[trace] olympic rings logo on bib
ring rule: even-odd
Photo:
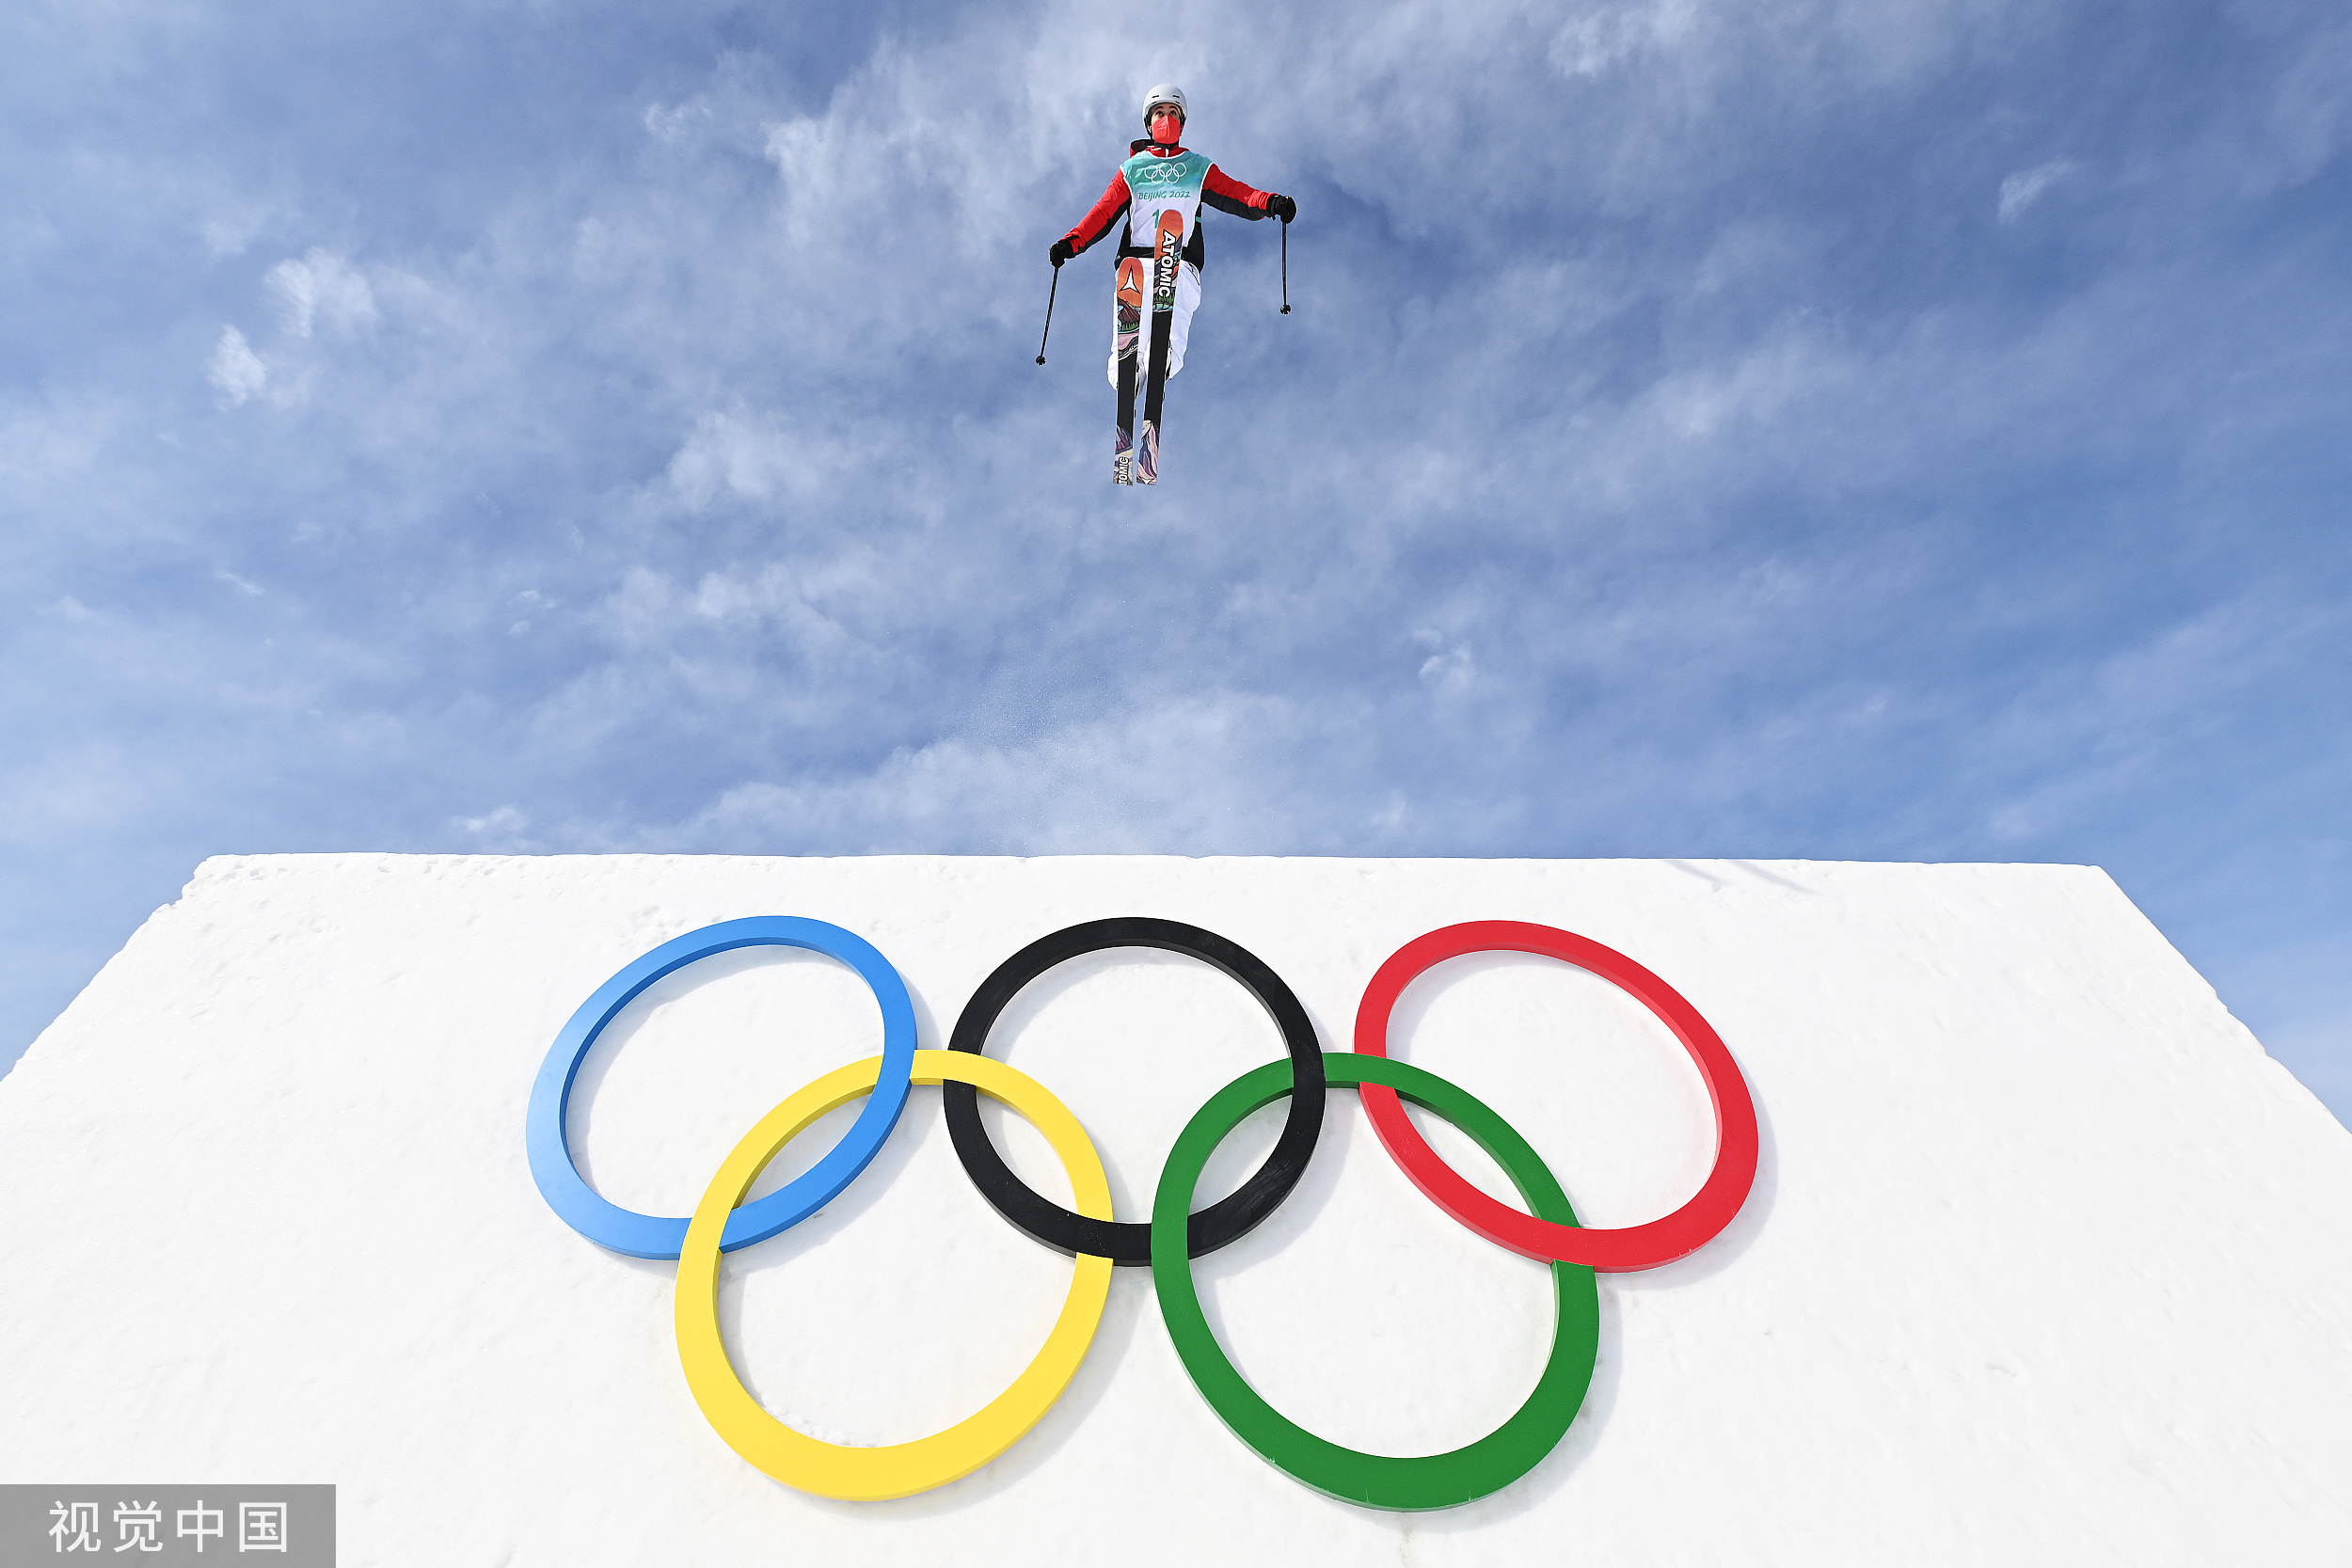
[[[916,1049],[913,1003],[895,967],[861,937],[818,920],[775,916],[724,921],[663,943],[625,967],[583,1002],[555,1038],[531,1092],[525,1144],[533,1179],[556,1214],[593,1243],[634,1257],[678,1259],[674,1319],[681,1364],[695,1402],[728,1446],[770,1477],[804,1492],[853,1501],[905,1497],[963,1477],[1008,1450],[1051,1408],[1076,1371],[1099,1326],[1115,1265],[1149,1266],[1166,1326],[1194,1386],[1241,1442],[1295,1479],[1339,1499],[1388,1511],[1447,1508],[1495,1493],[1550,1453],[1580,1410],[1593,1374],[1599,1332],[1596,1271],[1645,1270],[1689,1254],[1719,1233],[1742,1205],[1755,1177],[1759,1140],[1752,1099],[1736,1062],[1701,1014],[1661,978],[1612,948],[1557,928],[1510,921],[1444,927],[1406,944],[1378,968],[1359,1006],[1352,1053],[1321,1052],[1311,1022],[1284,981],[1251,953],[1217,934],[1174,921],[1135,916],[1074,925],[1028,944],[990,974],[961,1010],[946,1051]],[[1406,1458],[1364,1453],[1318,1438],[1280,1415],[1233,1369],[1199,1305],[1189,1262],[1248,1233],[1296,1187],[1319,1140],[1327,1086],[1354,1087],[1381,1144],[1421,1191],[1478,1235],[1550,1266],[1555,1305],[1553,1345],[1534,1392],[1495,1432],[1449,1453]],[[821,1442],[785,1425],[752,1398],[726,1356],[717,1317],[721,1254],[770,1238],[816,1212],[853,1181],[890,1137],[915,1085],[938,1085],[955,1153],[983,1197],[1016,1228],[1074,1259],[1070,1291],[1041,1350],[1011,1385],[974,1417],[915,1442],[869,1449]],[[1630,1228],[1583,1228],[1543,1160],[1498,1113],[1456,1085],[1387,1056],[1390,1015],[1411,979],[1446,958],[1500,949],[1552,957],[1593,972],[1639,1000],[1680,1039],[1704,1078],[1717,1119],[1716,1162],[1697,1195],[1669,1215]],[[666,1219],[621,1209],[593,1192],[575,1167],[564,1132],[570,1091],[587,1052],[627,1004],[657,980],[701,958],[756,944],[799,946],[850,964],[872,990],[882,1018],[882,1053],[825,1073],[770,1111],[728,1153],[691,1215]],[[1148,1221],[1117,1220],[1100,1158],[1077,1119],[1041,1084],[984,1053],[991,1028],[1020,990],[1049,969],[1081,954],[1129,945],[1160,948],[1206,960],[1248,990],[1278,1025],[1286,1053],[1215,1093],[1181,1132],[1160,1175]],[[1019,1180],[991,1144],[977,1105],[983,1092],[1027,1119],[1045,1138],[1070,1179],[1073,1208],[1052,1203]],[[1253,1110],[1286,1098],[1289,1109],[1274,1148],[1260,1168],[1225,1198],[1194,1212],[1193,1191],[1217,1146]],[[1438,1158],[1403,1111],[1406,1100],[1454,1124],[1501,1164],[1527,1207],[1518,1210],[1480,1191]],[[854,1123],[812,1167],[755,1203],[741,1201],[785,1144],[829,1111],[863,1099]]]

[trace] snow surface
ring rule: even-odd
[[[142,928],[0,1085],[0,1481],[335,1481],[350,1563],[1433,1563],[2341,1562],[2352,1559],[2352,1136],[2273,1061],[2101,871],[2077,867],[1652,862],[348,856],[216,858]],[[1119,1270],[1102,1331],[1073,1387],[1022,1445],[963,1482],[898,1503],[850,1505],[800,1496],[747,1467],[704,1424],[681,1380],[670,1326],[670,1266],[605,1255],[553,1218],[525,1169],[523,1106],[542,1053],[577,1003],[639,952],[707,922],[765,912],[819,916],[872,940],[905,974],[931,1047],[982,975],[1025,942],[1073,921],[1139,912],[1203,924],[1254,949],[1291,983],[1335,1050],[1379,960],[1429,927],[1483,917],[1556,924],[1626,951],[1699,1006],[1745,1068],[1764,1126],[1758,1185],[1730,1231],[1678,1265],[1603,1278],[1601,1361],[1586,1409],[1552,1456],[1503,1494],[1447,1513],[1392,1516],[1327,1500],[1262,1463],[1195,1396],[1159,1326],[1147,1270]],[[1396,1452],[1438,1451],[1494,1425],[1531,1387],[1550,1326],[1541,1271],[1454,1226],[1397,1174],[1342,1090],[1310,1176],[1271,1222],[1197,1269],[1213,1323],[1277,1406],[1334,1440]],[[961,1178],[930,1090],[920,1090],[876,1164],[821,1216],[729,1262],[723,1308],[738,1366],[771,1409],[833,1440],[901,1441],[977,1410],[1035,1353],[1066,1285],[1068,1264],[999,1222]],[[1700,1082],[1661,1025],[1598,979],[1543,958],[1489,955],[1441,965],[1407,991],[1393,1050],[1497,1104],[1544,1152],[1590,1224],[1637,1222],[1696,1190],[1712,1140]],[[878,1049],[876,1013],[853,974],[823,958],[768,948],[693,965],[633,1003],[582,1071],[573,1132],[591,1180],[620,1203],[684,1213],[741,1131],[808,1077]],[[1097,1138],[1122,1216],[1141,1217],[1165,1148],[1209,1091],[1279,1050],[1273,1026],[1232,982],[1188,958],[1130,950],[1071,963],[1025,991],[991,1048],[1061,1095]],[[1208,1180],[1231,1185],[1271,1143],[1275,1106],[1231,1139]],[[1060,1187],[1041,1142],[998,1114],[998,1141],[1041,1189]],[[1449,1128],[1422,1120],[1457,1165],[1508,1191]],[[772,1180],[822,1149],[852,1106],[788,1149]]]

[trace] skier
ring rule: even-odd
[[[1204,246],[1198,215],[1202,203],[1255,222],[1271,215],[1287,225],[1296,214],[1293,198],[1234,182],[1205,157],[1180,145],[1188,112],[1184,94],[1174,85],[1161,85],[1146,93],[1143,109],[1147,136],[1136,139],[1103,196],[1076,227],[1052,244],[1048,256],[1055,269],[1102,240],[1122,217],[1109,379],[1120,393],[1120,422],[1115,447],[1114,483],[1155,483],[1161,404],[1166,379],[1182,369],[1190,319],[1199,300]],[[1135,390],[1139,379],[1145,388],[1144,421],[1140,445],[1133,440]],[[1153,297],[1149,348],[1140,340],[1147,280]]]

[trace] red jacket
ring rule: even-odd
[[[1113,226],[1125,218],[1133,198],[1122,169],[1117,170],[1102,197],[1066,237],[1075,253],[1082,253],[1104,238]],[[1263,219],[1270,194],[1232,180],[1212,163],[1204,180],[1201,203],[1252,221]],[[1204,263],[1203,226],[1196,222],[1183,257],[1198,270]],[[1130,154],[1151,151],[1160,156],[1173,156],[1187,150],[1181,146],[1160,146],[1147,137],[1131,142]],[[1132,234],[1122,230],[1119,256],[1151,257],[1152,249],[1134,245]]]

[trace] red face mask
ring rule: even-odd
[[[1172,147],[1178,144],[1183,129],[1183,122],[1170,115],[1153,119],[1150,126],[1152,138],[1159,145]]]

